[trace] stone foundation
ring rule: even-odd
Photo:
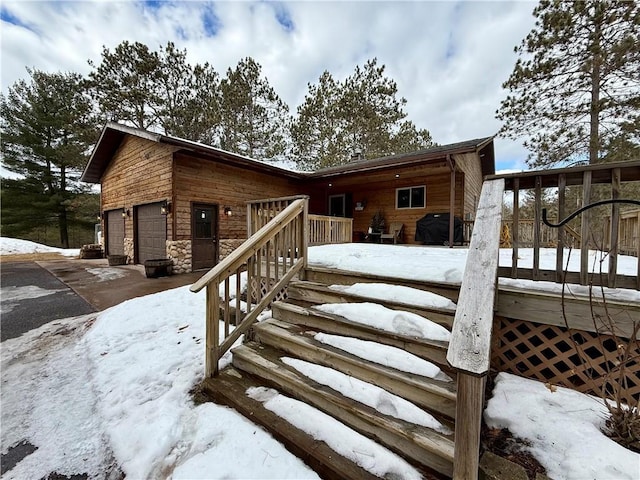
[[[242,244],[246,240],[240,239],[223,239],[219,241],[219,259],[221,260],[226,257]]]
[[[173,261],[172,273],[175,274],[190,273],[192,270],[192,255],[191,240],[184,240],[172,241],[166,240],[166,256]]]
[[[128,257],[127,262],[127,263],[132,264],[134,260],[134,240],[131,238],[126,238],[125,236],[124,241],[124,250],[123,254]]]

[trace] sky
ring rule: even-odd
[[[93,479],[118,475],[118,468],[129,478],[316,478],[315,474],[277,441],[233,410],[214,403],[194,404],[190,391],[204,376],[204,353],[206,292],[192,293],[187,286],[126,301],[100,313],[51,322],[18,338],[2,341],[0,363],[2,370],[0,446],[4,455],[8,448],[24,441],[37,448],[1,477],[6,480],[47,477],[51,472],[69,476],[82,473]],[[490,428],[508,428],[515,436],[529,441],[521,446],[533,454],[554,479],[637,479],[640,455],[624,448],[602,434],[607,409],[596,397],[500,372],[483,417]],[[246,396],[359,465],[374,475],[405,479],[421,478],[418,472],[395,454],[311,406],[262,386],[245,390]],[[349,244],[309,247],[310,264],[329,266],[340,260],[372,273],[387,263],[391,276],[436,281],[443,270],[453,278],[461,278],[467,250],[380,245]],[[279,360],[290,367],[289,378],[307,378],[358,403],[366,404],[391,420],[409,422],[416,435],[428,428],[448,436],[448,428],[415,404],[373,385],[306,361],[283,356]],[[357,338],[318,333],[305,339],[329,345],[383,367],[450,382],[436,365],[401,349]],[[399,309],[391,310],[372,303],[342,304],[340,314],[352,322],[373,326],[382,319],[395,335],[438,339],[440,328],[430,320]],[[438,310],[449,301],[416,289],[394,289],[392,285],[355,284],[355,293],[371,300],[423,305]],[[44,252],[48,247],[3,236],[0,242],[0,254]],[[1,286],[2,309],[29,298],[23,287]],[[103,262],[90,269],[96,280],[108,288],[121,267],[109,267]],[[619,269],[631,275],[637,265],[636,258],[620,256]],[[542,265],[553,264],[554,249],[543,249]],[[221,368],[229,364],[232,355],[228,351],[221,360]],[[640,301],[639,292],[628,290],[632,302]],[[529,288],[534,282],[518,279],[520,288]],[[531,249],[520,249],[520,254],[531,259]],[[270,316],[266,311],[259,321],[267,321]],[[398,262],[387,262],[390,255]]]
[[[354,68],[375,57],[386,66],[386,74],[397,82],[399,94],[407,99],[406,112],[417,127],[428,129],[436,143],[447,144],[496,134],[501,126],[494,113],[507,93],[501,86],[511,73],[517,58],[514,49],[534,26],[532,12],[537,2],[523,1],[379,1],[337,2],[303,1],[294,2],[114,1],[3,1],[0,7],[1,33],[1,87],[3,94],[17,80],[28,77],[26,66],[49,72],[71,71],[87,75],[91,70],[88,60],[99,63],[103,46],[112,50],[124,40],[141,42],[156,50],[170,41],[186,51],[190,63],[210,63],[221,74],[249,55],[262,65],[264,74],[294,114],[311,85],[327,70],[339,81],[353,73]],[[497,170],[524,170],[527,152],[519,142],[498,138],[495,143]]]

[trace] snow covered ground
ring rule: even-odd
[[[78,257],[80,250],[78,249],[64,249],[48,246],[25,240],[17,239],[6,237],[0,237],[0,255],[30,254],[35,253],[57,253],[64,256],[73,257]]]
[[[314,472],[285,450],[278,442],[231,409],[212,404],[194,405],[189,392],[203,377],[205,293],[193,294],[184,287],[124,302],[93,317],[89,316],[57,321],[2,344],[1,434],[2,454],[24,439],[39,448],[2,477],[8,479],[41,478],[54,471],[67,475],[86,472],[91,478],[103,477],[105,471],[118,468],[131,478],[317,478]],[[531,443],[530,449],[554,478],[636,479],[640,470],[640,456],[619,447],[598,431],[603,419],[603,407],[593,398],[559,388],[553,393],[537,382],[501,374],[484,417],[491,426],[504,426]],[[377,475],[392,474],[399,478],[419,478],[418,473],[402,459],[307,406],[267,388],[246,392],[271,410],[347,455]],[[380,258],[367,246],[358,254],[359,245],[351,248],[310,247],[310,256],[315,263],[330,264],[337,258],[373,269],[382,263],[388,275],[396,264],[404,265],[404,275],[424,274],[425,269],[440,278],[461,278],[462,250],[414,248],[383,246]],[[298,370],[348,395],[367,401],[383,412],[391,412],[438,429],[443,428],[397,397],[308,364],[287,360]],[[319,336],[319,340],[353,352],[364,351],[399,369],[419,368],[418,373],[444,379],[440,371],[428,362],[418,365],[401,350],[390,351],[370,342],[356,346],[338,336]],[[430,337],[441,332],[403,312],[397,328],[410,328]],[[374,286],[367,295],[381,296],[385,290]],[[416,301],[429,303],[429,299],[414,291]],[[411,301],[411,292],[403,291],[404,298]],[[425,253],[433,250],[435,260]],[[388,296],[399,294],[389,288]]]

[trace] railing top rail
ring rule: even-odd
[[[247,257],[274,233],[285,223],[295,217],[299,212],[304,210],[306,198],[299,198],[292,203],[277,215],[267,224],[260,229],[239,247],[230,254],[208,272],[190,287],[190,291],[195,293],[198,292],[208,285],[211,281],[226,271],[232,271],[235,264],[241,262]]]
[[[455,369],[478,375],[485,374],[489,369],[491,345],[491,338],[498,267],[502,202],[504,190],[504,179],[496,179],[484,182],[478,207],[475,226],[470,244],[459,296],[447,357],[449,364]]]
[[[564,175],[566,179],[566,185],[581,185],[583,182],[583,174],[588,171],[592,173],[591,184],[606,183],[610,183],[611,175],[611,171],[615,169],[620,169],[621,177],[621,181],[640,181],[640,160],[632,160],[632,161],[608,163],[534,171],[526,171],[514,173],[493,175],[486,176],[485,180],[505,179],[505,190],[512,190],[515,178],[519,180],[519,187],[523,189],[535,188],[535,179],[540,176],[543,188],[550,187],[556,187],[560,175]]]
[[[273,198],[261,199],[248,201],[245,203],[249,205],[251,204],[264,203],[276,201],[284,201],[304,199],[308,199],[310,197],[307,195],[295,195],[293,196],[289,196]]]

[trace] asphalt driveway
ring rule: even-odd
[[[18,263],[2,263],[0,283],[1,287],[0,302],[1,322],[0,327],[0,341],[15,338],[30,330],[37,328],[53,320],[86,314],[97,311],[95,307],[90,304],[52,274],[34,262],[22,262]]]

